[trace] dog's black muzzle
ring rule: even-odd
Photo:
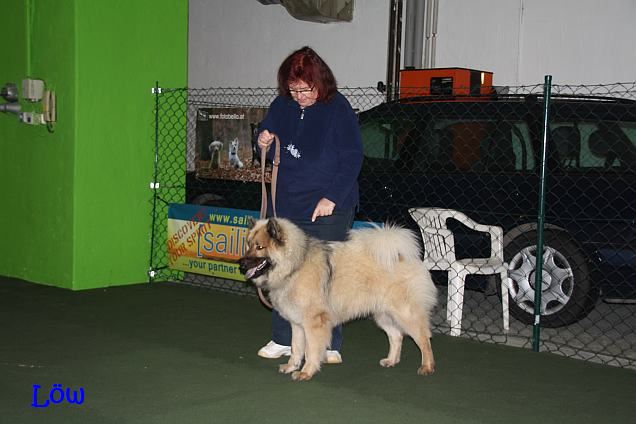
[[[266,257],[243,257],[238,260],[239,265],[239,269],[242,274],[244,274],[247,279],[253,279],[265,274],[271,265],[271,261]]]

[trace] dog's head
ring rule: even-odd
[[[211,153],[221,150],[223,146],[223,144],[222,142],[217,140],[213,140],[209,145],[208,148]]]
[[[239,269],[244,275],[258,286],[262,286],[267,284],[267,276],[272,272],[276,265],[276,252],[284,243],[284,234],[279,222],[275,218],[267,219],[263,219],[256,221],[250,217],[248,226],[247,243],[248,248],[243,257],[239,258]]]
[[[236,153],[238,151],[239,145],[239,141],[237,137],[230,142],[230,150],[232,153]]]

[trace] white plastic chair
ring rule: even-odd
[[[447,319],[450,323],[450,335],[459,336],[461,332],[465,277],[470,274],[490,275],[499,274],[501,279],[503,327],[505,331],[509,331],[509,322],[508,289],[512,283],[508,275],[508,264],[504,261],[503,250],[503,228],[496,226],[490,226],[477,223],[469,218],[464,214],[456,210],[439,208],[410,208],[409,212],[411,216],[419,225],[423,238],[425,251],[424,262],[428,269],[435,270],[448,271]],[[478,258],[456,259],[455,252],[455,245],[453,233],[447,228],[446,221],[451,217],[473,230],[490,234],[491,248],[490,258]]]

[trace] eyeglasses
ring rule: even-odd
[[[313,91],[315,87],[313,86],[312,86],[308,88],[296,89],[288,88],[289,92],[292,94],[308,94]]]

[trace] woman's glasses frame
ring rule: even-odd
[[[290,87],[288,87],[290,94],[302,94],[307,95],[313,91],[315,87],[316,86],[311,86],[311,87],[299,89],[293,89]]]

